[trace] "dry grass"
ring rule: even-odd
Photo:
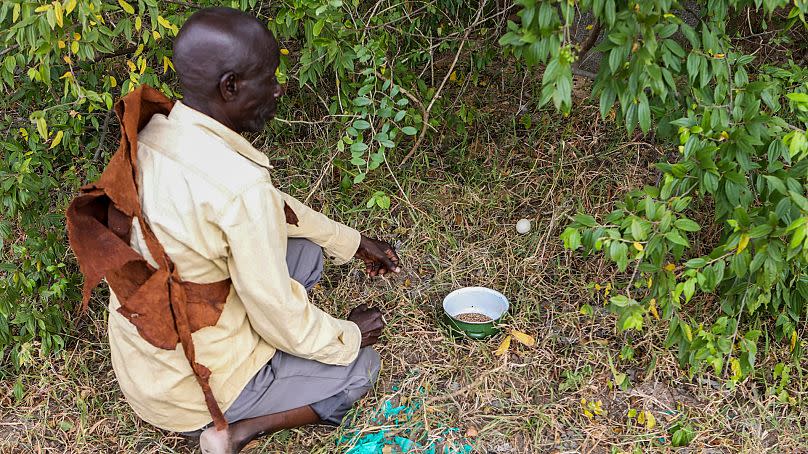
[[[382,167],[365,184],[347,194],[339,191],[339,162],[331,162],[332,152],[310,131],[290,131],[266,149],[295,149],[286,161],[274,155],[278,184],[305,199],[313,182],[323,179],[309,202],[340,220],[397,243],[406,271],[394,278],[366,279],[359,266],[327,268],[324,280],[313,292],[314,301],[339,315],[361,301],[382,306],[389,324],[380,346],[384,370],[376,390],[358,406],[353,432],[368,433],[379,429],[369,417],[388,399],[425,399],[427,403],[408,424],[421,426],[425,438],[443,426],[477,429],[472,443],[479,452],[507,453],[671,451],[668,428],[677,421],[692,427],[696,437],[689,452],[807,452],[806,409],[779,405],[759,381],[749,380],[733,391],[723,390],[707,377],[691,380],[677,365],[674,354],[662,347],[666,326],[658,322],[642,333],[621,334],[588,284],[620,281],[613,269],[597,259],[584,259],[564,251],[557,236],[574,211],[607,212],[620,194],[657,178],[648,164],[661,157],[661,150],[651,144],[625,137],[614,125],[597,120],[596,108],[586,107],[567,118],[536,112],[530,129],[512,124],[516,105],[478,103],[478,117],[467,133],[448,133],[436,138],[431,152],[419,155],[409,167],[395,169],[395,179]],[[191,452],[195,444],[140,422],[121,397],[109,362],[103,314],[98,310],[60,359],[35,359],[18,378],[25,392],[18,401],[13,394],[14,380],[0,382],[0,452]],[[514,346],[506,356],[494,356],[500,337],[483,342],[453,341],[436,322],[439,302],[448,291],[467,284],[495,287],[511,298],[512,308],[508,324],[537,338],[535,347]],[[348,447],[336,443],[345,432],[315,428],[280,432],[253,445],[251,452],[342,452]],[[365,210],[362,199],[381,187],[395,198],[391,212]],[[651,430],[627,419],[630,408],[651,411],[658,424]],[[602,401],[603,414],[590,419],[583,414],[581,400]],[[613,388],[610,363],[632,381],[627,391]],[[513,226],[522,216],[533,220],[533,230],[522,237]],[[801,368],[797,365],[792,393],[802,402]],[[620,359],[623,346],[634,348],[634,360]],[[596,307],[593,317],[578,312],[584,303]],[[497,100],[495,89],[487,99]]]

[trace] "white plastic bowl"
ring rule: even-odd
[[[507,298],[499,292],[489,288],[483,287],[465,287],[453,291],[446,296],[443,301],[443,308],[446,314],[453,318],[465,313],[478,313],[483,314],[489,317],[493,320],[498,320],[509,311],[509,302]]]

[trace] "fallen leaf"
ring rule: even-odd
[[[382,448],[382,454],[390,454],[394,451],[392,451],[392,446],[388,445],[387,445]]]
[[[508,350],[510,346],[511,340],[511,335],[507,335],[503,340],[499,346],[495,353],[496,356],[500,356],[506,353]]]
[[[477,436],[478,434],[478,430],[473,426],[469,426],[467,429],[466,433],[466,437],[472,438]]]
[[[646,424],[647,429],[652,430],[656,425],[656,420],[654,416],[650,411],[647,410],[645,411],[646,415]]]
[[[517,330],[511,330],[511,336],[519,342],[529,347],[535,346],[535,339],[534,337],[524,333]]]

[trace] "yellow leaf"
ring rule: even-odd
[[[54,7],[55,18],[56,22],[59,26],[59,27],[63,27],[64,24],[63,19],[63,11],[61,3],[57,2],[58,1],[53,1],[52,3]]]
[[[60,79],[64,79],[68,78],[68,79],[73,77],[73,75],[70,71],[66,71],[60,78]]]
[[[646,416],[646,420],[645,425],[648,430],[652,430],[656,425],[656,420],[654,416],[651,412],[646,410],[644,412]]]
[[[35,121],[38,133],[39,133],[43,140],[47,140],[48,136],[47,124],[46,120],[42,117],[38,117]]]
[[[638,251],[642,251],[644,250],[644,246],[640,243],[639,242],[635,242],[632,244],[634,248]]]
[[[140,32],[142,25],[142,20],[141,16],[137,16],[135,20],[135,27],[136,31]]]
[[[139,44],[137,48],[135,54],[134,52],[133,57],[137,57],[141,55],[144,50],[144,46],[143,44]]]
[[[34,11],[38,13],[44,12],[50,10],[53,6],[50,4],[45,4],[47,5],[43,5],[35,9]]]
[[[745,234],[742,234],[738,245],[736,254],[740,254],[744,250],[746,249],[750,240],[750,238],[748,234],[744,233]]]
[[[21,9],[21,5],[19,3],[15,3],[14,8],[13,6],[13,11],[12,15],[13,17],[12,22],[16,23],[20,16]]]
[[[77,41],[73,41],[71,44],[71,52],[75,54],[78,53],[79,49],[79,42]]]
[[[59,40],[57,43],[58,48],[63,49],[66,47],[66,43],[62,40]]]
[[[730,361],[730,366],[734,377],[740,377],[742,373],[739,360],[733,357]]]
[[[63,55],[63,59],[68,65],[72,64],[72,60],[70,56],[66,55],[64,57]]]
[[[141,56],[138,60],[139,66],[139,73],[142,74],[145,72],[147,64],[146,59],[142,57]]]
[[[453,82],[457,81],[458,78],[457,75],[456,71],[452,71],[452,72],[450,75],[449,80]]]
[[[790,342],[790,350],[793,351],[794,351],[797,341],[798,338],[796,330],[794,330],[791,335]]]
[[[511,341],[511,335],[507,335],[503,340],[496,351],[495,350],[495,355],[500,356],[506,353],[509,349]]]
[[[524,333],[517,330],[511,330],[511,336],[519,342],[529,347],[533,347],[535,344],[535,339],[534,337]]]
[[[121,7],[126,13],[130,14],[134,14],[134,8],[129,3],[124,0],[118,0],[118,2]]]
[[[637,423],[641,424],[645,424],[646,419],[645,415],[646,411],[642,411],[638,414],[637,419]]]
[[[130,71],[134,72],[137,69],[135,65],[131,60],[127,60],[127,62],[126,63]]]
[[[718,59],[723,59],[725,56],[725,54],[721,53],[717,53],[719,54],[714,54],[713,56]]]
[[[60,129],[56,134],[49,148],[50,149],[52,149],[59,145],[63,137],[64,133]]]
[[[78,41],[82,38],[81,34],[76,32],[76,33],[73,34],[73,39],[74,41]]]
[[[115,77],[111,76],[109,76],[110,86],[113,88],[117,86],[117,81]]]
[[[175,71],[175,69],[170,59],[166,56],[164,56],[163,59],[163,63],[164,73],[166,73],[169,67],[174,71]]]
[[[676,266],[672,263],[668,262],[664,267],[665,270],[671,272],[673,272],[676,268]]]
[[[172,28],[172,24],[164,18],[163,17],[158,15],[157,20],[159,25],[160,25],[166,28],[170,29]]]
[[[284,55],[289,55],[289,50],[285,48],[281,48],[280,51],[281,54]]]
[[[65,5],[65,14],[68,15],[74,10],[77,5],[77,0],[68,0],[66,4]]]
[[[686,338],[688,342],[692,342],[693,338],[692,331],[689,325],[685,324],[680,324],[681,327],[684,332]]]
[[[657,299],[653,298],[650,300],[649,307],[649,312],[653,315],[656,320],[660,319],[656,306],[656,300]]]
[[[157,30],[153,30],[152,33],[152,35],[155,41],[156,41],[160,40],[161,36],[161,35]]]

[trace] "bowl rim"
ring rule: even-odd
[[[505,295],[498,291],[484,286],[469,286],[467,287],[463,287],[456,289],[449,293],[443,298],[442,307],[444,314],[457,322],[472,325],[482,325],[495,323],[507,314],[510,308],[510,301]],[[450,314],[446,306],[447,301],[449,298],[458,294],[466,293],[473,291],[481,291],[489,293],[502,299],[505,304],[505,308],[498,317],[486,322],[469,322],[457,319],[454,315]]]

